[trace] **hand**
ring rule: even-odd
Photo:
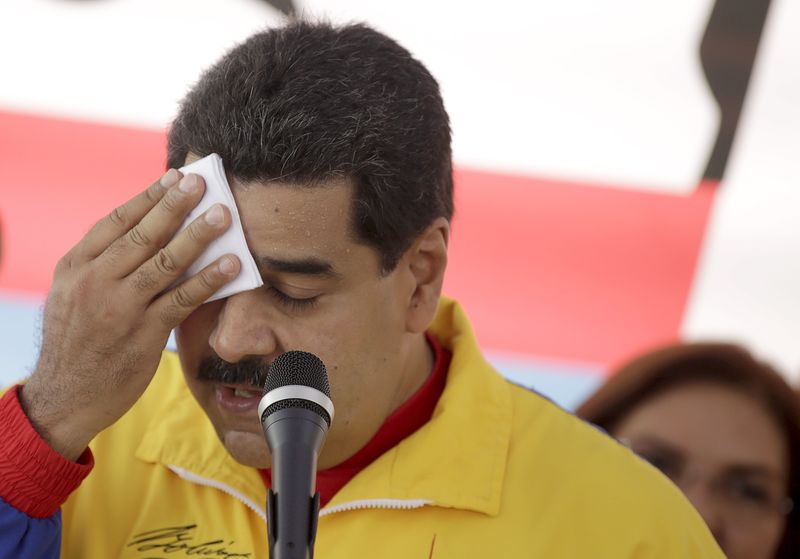
[[[235,255],[226,255],[180,285],[173,285],[180,276],[231,223],[229,209],[217,204],[173,238],[186,216],[202,197],[204,186],[202,178],[191,174],[182,178],[178,171],[170,170],[160,180],[97,223],[82,240],[58,262],[44,311],[42,345],[36,369],[20,392],[22,406],[37,431],[49,445],[68,459],[77,459],[95,435],[115,422],[140,398],[156,371],[170,331],[214,293],[238,274],[241,265]]]

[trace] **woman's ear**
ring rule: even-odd
[[[403,259],[413,281],[413,288],[408,303],[406,325],[407,331],[414,333],[422,333],[429,327],[435,317],[441,292],[444,275],[447,263],[447,252],[450,228],[449,221],[443,217],[439,217],[430,224],[419,236],[406,253]]]

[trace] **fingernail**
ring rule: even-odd
[[[161,186],[165,189],[167,189],[175,185],[178,181],[180,177],[178,171],[174,169],[170,169],[161,177],[160,182]]]
[[[216,226],[222,223],[224,219],[224,214],[222,208],[219,204],[214,204],[205,214],[204,219],[209,225]]]
[[[236,264],[232,258],[226,255],[220,262],[218,266],[221,273],[225,275],[230,275],[234,273],[237,268]]]
[[[191,174],[184,177],[181,181],[178,187],[180,191],[184,193],[189,194],[196,192],[198,188],[199,184],[196,176]]]

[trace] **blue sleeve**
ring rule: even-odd
[[[39,519],[30,517],[16,509],[0,498],[0,559],[59,559],[60,553],[61,531],[61,514],[60,510],[48,518]]]

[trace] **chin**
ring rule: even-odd
[[[238,462],[243,465],[259,469],[266,469],[271,467],[271,460],[267,445],[265,440],[263,434],[255,434],[250,432],[238,431],[229,431],[222,434],[220,438],[223,444],[231,456]]]

